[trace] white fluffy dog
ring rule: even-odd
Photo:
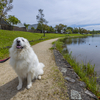
[[[11,56],[10,60],[10,64],[17,74],[18,76],[19,81],[19,85],[17,86],[17,90],[20,90],[22,88],[23,82],[22,83],[23,78],[27,78],[27,88],[29,89],[32,85],[32,79],[36,78],[41,79],[41,75],[43,74],[43,70],[44,64],[39,62],[39,61],[36,54],[34,52],[27,39],[26,39],[22,37],[19,37],[15,39],[12,45],[12,46],[9,51],[10,51],[10,58]]]

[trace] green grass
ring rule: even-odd
[[[59,40],[55,42],[56,46],[56,49],[60,51],[60,52],[63,56],[73,68],[75,72],[79,75],[81,81],[84,81],[86,84],[86,88],[93,92],[97,97],[100,97],[100,93],[99,89],[100,85],[98,88],[97,85],[98,87],[96,80],[97,79],[96,76],[96,72],[94,71],[94,67],[96,66],[93,66],[89,63],[87,63],[87,65],[77,63],[73,57],[71,56],[71,52],[70,54],[66,52],[67,53],[63,53],[63,49],[64,41],[63,43],[64,39],[59,39]]]
[[[33,41],[35,42],[30,42],[31,45],[33,45],[42,41],[53,38],[61,37],[65,37],[67,35],[63,34],[56,34],[46,33],[44,38],[43,35],[45,34],[41,33],[33,33],[29,32],[15,31],[1,30],[0,31],[0,59],[1,59],[5,58],[9,56],[9,49],[6,48],[6,49],[3,47],[11,46],[13,42],[14,39],[18,37],[23,37],[29,40],[30,41],[34,40]]]
[[[29,32],[15,31],[1,30],[0,31],[0,47],[3,47],[12,45],[13,40],[17,37],[22,37],[27,38],[30,42],[32,40],[36,40],[41,39],[41,37],[45,39],[46,38],[53,38],[65,36],[65,34],[53,34],[49,33],[45,34],[47,36],[43,37],[43,33],[33,33]]]

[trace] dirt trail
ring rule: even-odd
[[[17,74],[16,76],[16,74],[9,64],[9,61],[8,61],[4,63],[0,63],[0,100],[60,100],[59,96],[57,95],[54,96],[53,93],[54,90],[55,92],[55,89],[50,89],[52,85],[52,82],[53,80],[49,78],[48,77],[51,71],[51,67],[56,65],[54,60],[53,53],[48,49],[52,47],[52,42],[58,40],[56,39],[50,39],[52,40],[48,40],[37,44],[33,46],[33,49],[37,55],[39,59],[39,61],[44,63],[45,65],[44,71],[44,75],[43,75],[41,80],[35,80],[32,85],[32,86],[28,91],[26,88],[26,82],[25,80],[23,88],[19,91],[18,92],[16,88],[18,84]]]

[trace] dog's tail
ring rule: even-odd
[[[46,66],[42,63],[39,63],[39,67],[42,68]]]
[[[32,70],[31,70],[33,74],[34,71],[33,78],[39,78],[37,77],[43,75],[44,72],[43,69],[45,66],[43,63],[38,63],[37,67],[36,67]]]
[[[39,63],[37,69],[38,69],[37,73],[38,71],[38,75],[42,75],[44,73],[43,68],[46,66],[42,63]]]

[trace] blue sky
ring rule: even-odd
[[[45,16],[44,18],[48,21],[48,25],[54,26],[60,24],[64,24],[68,26],[76,27],[80,27],[84,28],[88,30],[100,30],[100,0],[13,0],[13,9],[7,13],[9,14],[7,15],[15,15],[22,23],[33,24],[37,24],[36,15],[38,15],[38,9],[43,9],[43,12]]]

